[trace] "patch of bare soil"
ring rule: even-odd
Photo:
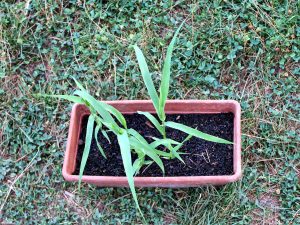
[[[249,197],[249,199],[257,204],[257,208],[250,212],[250,215],[252,219],[251,225],[262,225],[260,224],[269,225],[276,225],[281,224],[281,222],[279,218],[279,212],[280,204],[279,197],[273,194],[270,189],[270,193],[265,193],[257,198],[253,195]],[[273,193],[279,194],[281,190],[271,190],[275,192]]]
[[[76,213],[79,217],[80,218],[84,218],[88,217],[89,213],[87,209],[78,203],[78,198],[77,200],[74,194],[67,191],[62,191],[57,193],[52,202],[49,206],[47,213],[47,217],[52,218],[60,215],[56,215],[57,213],[56,206],[60,204],[64,204],[68,211],[72,211]]]
[[[21,82],[21,77],[18,75],[9,75],[11,76],[4,77],[2,80],[2,87],[4,91],[6,94],[6,99],[11,99],[10,96],[20,96],[22,94],[20,88],[19,90],[19,86]]]
[[[168,213],[164,215],[163,220],[163,224],[166,225],[173,224],[177,224],[177,219],[175,215]]]

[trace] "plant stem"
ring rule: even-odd
[[[166,131],[165,120],[164,122],[163,120],[161,125],[163,129],[163,139],[164,139],[168,138],[166,136]]]
[[[167,139],[166,130],[165,121],[162,121],[161,127],[162,125],[163,129],[163,139]],[[170,152],[170,159],[172,159],[176,157],[173,155],[171,150],[172,148],[171,144],[169,144],[168,148]]]

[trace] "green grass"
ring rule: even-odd
[[[300,40],[299,13],[300,7],[298,1],[259,1],[255,4],[247,1],[160,1],[109,1],[101,5],[95,1],[31,0],[27,12],[25,1],[10,1],[0,2],[0,189],[0,221],[6,223],[69,224],[73,223],[132,224],[141,223],[142,219],[137,213],[129,190],[124,188],[97,188],[83,183],[80,193],[76,184],[64,182],[61,172],[70,115],[71,104],[64,101],[38,99],[33,97],[33,93],[72,94],[75,89],[72,76],[91,89],[91,94],[101,100],[132,99],[144,99],[148,98],[133,50],[128,47],[137,43],[146,56],[157,88],[164,54],[176,28],[186,19],[185,24],[180,33],[174,50],[169,98],[174,99],[235,99],[242,103],[243,179],[239,182],[220,188],[208,187],[184,189],[143,188],[137,190],[139,202],[146,219],[154,224],[274,224],[300,224],[299,178],[300,174],[299,131],[299,80]]]

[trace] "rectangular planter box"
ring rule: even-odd
[[[189,114],[212,113],[221,113],[232,112],[234,115],[234,132],[233,161],[234,175],[203,176],[191,176],[169,177],[134,177],[136,187],[170,187],[174,188],[181,187],[193,187],[210,184],[215,185],[222,185],[239,180],[242,174],[241,169],[241,132],[240,124],[241,110],[238,102],[231,100],[168,100],[166,104],[165,110],[167,114]],[[76,157],[81,126],[82,117],[91,113],[89,111],[84,105],[79,104],[75,104],[72,109],[68,138],[62,173],[66,181],[79,181],[79,175],[72,175],[75,169]],[[120,101],[107,101],[105,102],[113,106],[124,114],[132,114],[138,111],[146,111],[151,113],[155,113],[151,100],[122,100]],[[103,187],[128,187],[127,177],[109,176],[88,176],[84,175],[81,181]]]

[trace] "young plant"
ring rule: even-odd
[[[161,83],[159,89],[159,94],[157,93],[143,53],[137,45],[134,45],[135,54],[138,61],[141,73],[147,90],[157,114],[160,121],[157,120],[153,115],[148,112],[137,112],[140,114],[145,115],[161,134],[164,140],[167,140],[166,127],[168,127],[179,130],[187,134],[188,134],[187,138],[181,143],[174,148],[171,143],[164,141],[164,146],[169,149],[171,158],[176,157],[182,161],[181,157],[177,152],[184,142],[188,141],[192,136],[203,139],[208,141],[226,144],[233,144],[228,141],[202,132],[190,127],[174,122],[166,122],[165,106],[169,90],[170,83],[171,65],[172,54],[177,37],[182,26],[183,26],[184,21],[179,27],[175,33],[167,49],[167,53],[164,62],[161,78]]]
[[[97,100],[92,96],[88,92],[75,78],[73,78],[79,90],[75,90],[74,95],[38,95],[36,96],[58,98],[81,104],[85,104],[89,109],[91,113],[88,118],[84,149],[80,165],[79,176],[79,190],[81,184],[82,178],[89,154],[92,140],[94,135],[99,151],[104,158],[107,158],[105,153],[98,140],[98,133],[101,131],[104,137],[110,142],[107,132],[113,132],[117,137],[123,162],[125,173],[127,177],[128,183],[137,207],[143,217],[143,215],[139,207],[139,206],[134,185],[134,175],[138,173],[142,166],[151,164],[154,162],[159,166],[163,173],[165,172],[163,163],[161,157],[170,158],[170,154],[156,149],[159,145],[174,144],[177,148],[181,143],[168,139],[160,140],[158,139],[149,144],[137,131],[132,128],[128,129],[126,121],[122,113],[112,106]],[[132,152],[138,156],[133,164],[131,154]]]
[[[89,109],[91,113],[88,118],[84,150],[80,165],[79,178],[79,190],[80,188],[82,178],[89,154],[91,144],[93,136],[93,134],[100,152],[103,157],[106,158],[105,153],[98,140],[98,134],[100,130],[110,143],[110,140],[106,132],[113,132],[117,137],[118,143],[119,145],[125,171],[130,189],[137,207],[143,217],[143,215],[139,207],[134,184],[134,175],[144,164],[148,164],[153,162],[157,163],[164,173],[164,167],[160,158],[161,152],[157,150],[149,144],[146,141],[138,132],[133,129],[128,129],[126,121],[123,115],[115,108],[103,102],[97,100],[87,92],[79,82],[75,79],[74,79],[79,89],[74,92],[75,96],[65,95],[38,95],[38,96],[64,99],[76,103],[85,104]],[[136,153],[138,157],[135,163],[133,165],[131,154],[132,152]],[[146,155],[147,156],[154,161],[145,160]],[[121,126],[120,127],[116,121],[117,120]]]

